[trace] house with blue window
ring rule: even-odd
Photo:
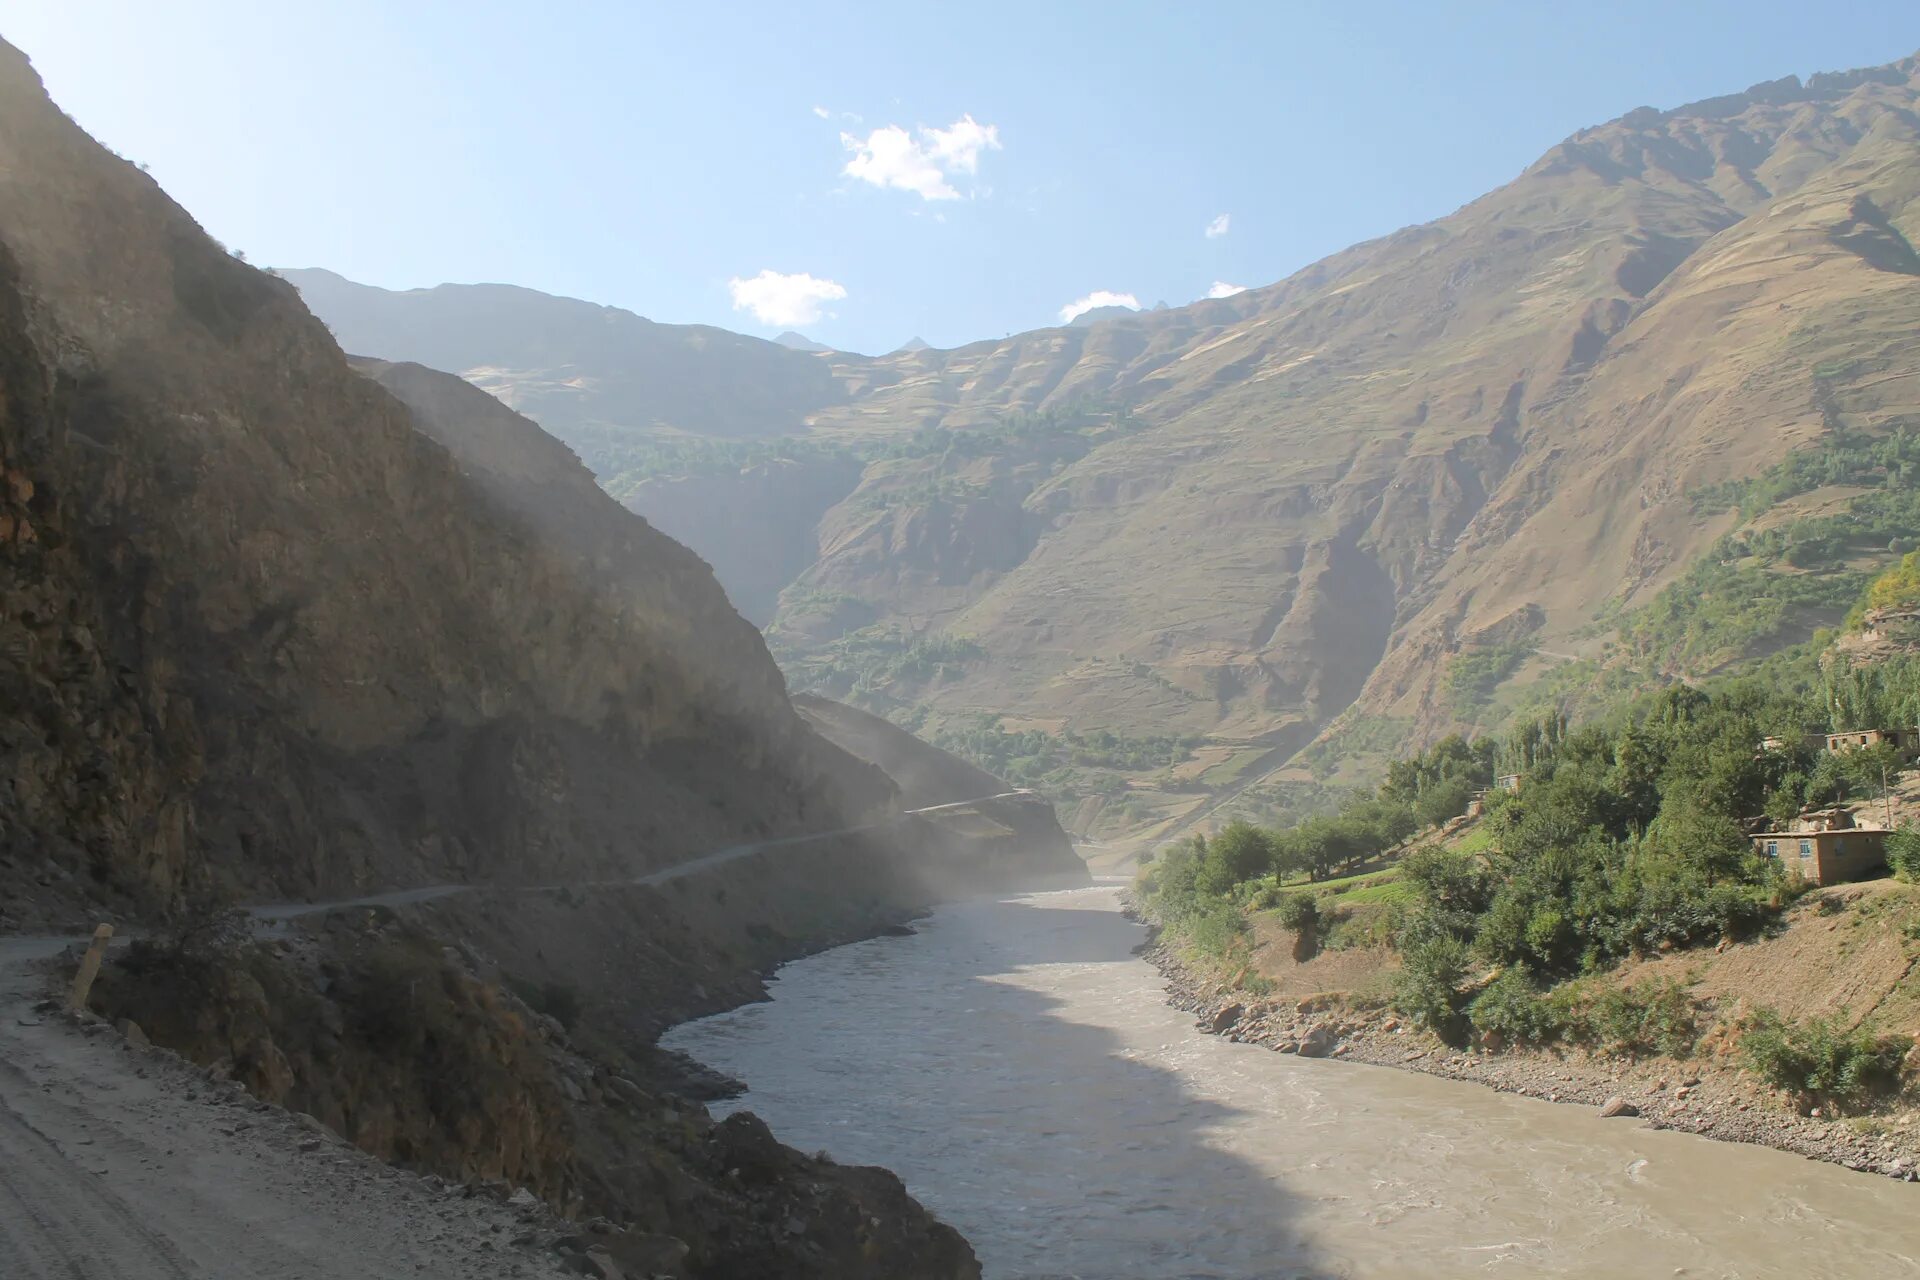
[[[1797,818],[1789,831],[1760,831],[1750,836],[1756,853],[1779,862],[1787,873],[1817,885],[1828,885],[1865,878],[1884,871],[1887,829],[1856,826],[1851,812],[1837,808],[1805,813]]]

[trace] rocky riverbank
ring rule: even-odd
[[[1920,1117],[1908,1109],[1853,1118],[1797,1114],[1785,1097],[1711,1054],[1690,1060],[1610,1058],[1573,1050],[1562,1053],[1457,1049],[1383,1011],[1354,1009],[1326,996],[1283,1002],[1255,998],[1185,960],[1156,934],[1140,953],[1166,977],[1168,1003],[1196,1016],[1196,1029],[1284,1053],[1338,1059],[1425,1073],[1558,1103],[1592,1106],[1609,1115],[1719,1140],[1765,1146],[1905,1181],[1920,1181]]]

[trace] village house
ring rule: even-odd
[[[1837,754],[1884,744],[1892,745],[1903,758],[1911,759],[1920,756],[1920,729],[1858,729],[1824,735],[1827,751]]]
[[[1887,829],[1855,826],[1851,812],[1835,808],[1801,814],[1789,831],[1760,831],[1750,835],[1756,854],[1778,860],[1786,872],[1817,885],[1829,885],[1859,879],[1884,868]]]
[[[1495,782],[1496,788],[1510,792],[1516,792],[1520,790],[1522,775],[1517,773],[1497,776]]]
[[[1792,738],[1775,735],[1768,735],[1762,738],[1759,745],[1759,751],[1765,753],[1790,751],[1796,743],[1809,750],[1817,751],[1827,749],[1827,735],[1823,733],[1808,733]]]

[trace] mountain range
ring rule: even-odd
[[[1920,426],[1920,58],[1875,68],[1783,79],[1668,110],[1641,108],[1565,139],[1509,183],[1443,218],[1349,248],[1272,285],[1179,308],[1109,316],[961,347],[869,357],[786,347],[496,285],[387,293],[314,272],[285,272],[348,350],[461,372],[572,444],[609,492],[709,559],[741,611],[765,627],[791,682],[854,700],[987,753],[1058,750],[1078,763],[1081,828],[1166,833],[1232,799],[1252,803],[1343,776],[1348,763],[1492,722],[1563,676],[1620,661],[1617,631],[1754,515],[1700,498],[1807,450]],[[1754,637],[1743,658],[1836,619],[1845,608],[1820,604]],[[1789,523],[1846,496],[1815,490],[1765,517]],[[1887,549],[1856,547],[1857,571]]]

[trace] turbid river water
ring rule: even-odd
[[[755,1110],[790,1145],[896,1170],[921,1200],[967,1235],[994,1280],[1261,1277],[1920,1277],[1920,1189],[1759,1148],[1728,1145],[1416,1074],[1338,1062],[1302,1060],[1200,1034],[1164,1002],[1158,973],[1131,954],[1144,932],[1118,914],[1116,887],[1099,887],[943,908],[911,937],[873,939],[783,968],[766,1002],[675,1029],[666,1042],[750,1084],[735,1105]]]

